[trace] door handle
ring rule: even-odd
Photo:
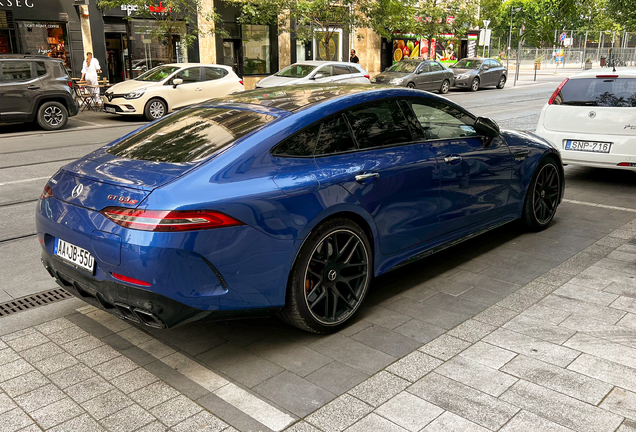
[[[461,156],[457,155],[446,155],[444,159],[445,162],[450,165],[454,165],[462,161],[463,160]]]
[[[39,86],[31,85],[30,84],[27,88],[27,89],[32,90],[36,90],[40,88]]]
[[[379,173],[365,173],[361,174],[357,174],[354,179],[358,182],[363,182],[367,180],[371,180],[373,181],[377,180],[380,176]]]
[[[200,88],[196,88],[195,91],[201,91],[204,89]]]

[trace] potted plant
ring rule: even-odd
[[[588,56],[589,57],[586,57],[584,66],[584,70],[588,70],[592,68],[592,58]]]
[[[538,70],[542,69],[541,68],[541,63],[544,57],[543,54],[542,56],[536,57],[534,60],[535,69]]]

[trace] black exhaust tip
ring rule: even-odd
[[[140,323],[141,321],[135,314],[130,306],[127,305],[122,303],[116,302],[114,305],[123,318],[132,321],[136,323]]]
[[[136,307],[133,311],[134,313],[141,322],[142,323],[150,327],[162,329],[166,327],[164,323],[156,316],[153,313]]]

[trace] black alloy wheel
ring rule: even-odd
[[[479,78],[474,78],[471,84],[470,90],[474,92],[478,90],[479,88],[480,81]]]
[[[503,89],[505,85],[506,81],[506,76],[504,75],[502,75],[499,80],[497,87],[497,89]]]
[[[329,333],[343,326],[356,312],[363,300],[370,284],[372,273],[372,258],[370,254],[370,246],[365,234],[358,225],[345,218],[337,218],[325,222],[315,229],[301,249],[293,268],[285,307],[280,316],[289,323],[302,329],[317,333]]]
[[[442,94],[447,94],[450,88],[450,83],[448,80],[444,80],[440,88],[439,93]]]
[[[554,218],[559,203],[562,185],[560,177],[560,172],[556,164],[553,159],[548,158],[543,160],[537,168],[534,176],[529,188],[524,207],[523,221],[530,229],[539,230],[546,228]]]
[[[407,84],[407,87],[413,89],[417,88],[416,87],[414,83],[411,82]]]

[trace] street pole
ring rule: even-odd
[[[511,37],[513,21],[513,8],[511,5],[511,14],[510,27],[508,43],[507,48],[507,63],[506,67],[509,72],[509,62],[511,47]]]
[[[588,35],[588,31],[586,29],[584,44],[584,48],[582,62],[582,70],[584,67],[585,60],[586,54],[586,48]]]

